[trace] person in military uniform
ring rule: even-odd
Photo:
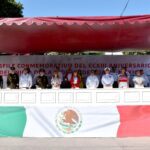
[[[19,77],[15,70],[15,67],[10,67],[10,73],[8,74],[7,81],[7,87],[11,89],[18,89],[19,85]]]
[[[44,89],[48,88],[48,79],[46,75],[45,74],[45,70],[44,69],[40,69],[39,72],[39,76],[37,76],[36,81],[36,88],[39,88]]]
[[[114,81],[114,77],[110,74],[110,68],[108,67],[107,66],[104,70],[105,73],[102,77],[101,82],[103,86],[103,88],[113,88]]]

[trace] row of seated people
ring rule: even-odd
[[[71,70],[67,72],[67,73],[63,79],[63,77],[62,73],[57,69],[55,70],[51,79],[49,83],[49,81],[44,69],[39,69],[39,74],[36,78],[36,81],[34,85],[33,82],[33,78],[29,68],[25,68],[23,69],[23,73],[19,76],[16,72],[15,67],[10,67],[10,73],[8,74],[7,81],[7,88],[12,89],[19,89],[17,88],[24,89],[38,88],[43,89],[50,88],[54,89],[67,88],[82,88],[95,89],[99,87],[108,88],[118,88],[116,87],[123,88],[128,88],[129,86],[130,77],[128,72],[127,72],[126,68],[121,68],[121,72],[119,75],[115,72],[111,72],[111,70],[108,66],[104,69],[104,73],[100,79],[100,75],[95,74],[95,70],[91,70],[90,75],[86,78],[85,82],[83,81],[82,76],[78,71],[76,71],[72,72]],[[148,79],[144,77],[140,70],[137,70],[135,75],[132,80],[135,88],[142,88],[146,86],[147,82]],[[0,81],[0,85],[2,89],[3,80],[1,76]]]

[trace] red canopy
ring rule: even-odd
[[[0,52],[11,53],[40,53],[52,51],[67,52],[85,51],[89,50],[108,51],[118,51],[126,49],[150,49],[150,15],[146,15],[142,16],[137,16],[115,17],[47,17],[25,18],[0,18]]]

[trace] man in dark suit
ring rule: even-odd
[[[36,81],[36,87],[39,88],[45,89],[48,88],[48,79],[46,75],[45,74],[45,70],[44,69],[40,69],[39,72],[39,76],[37,76]]]

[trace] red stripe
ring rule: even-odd
[[[121,82],[127,82],[127,80],[119,80],[119,84]]]
[[[117,107],[120,114],[120,124],[117,135],[119,137],[137,137],[146,136],[150,136],[150,106],[119,106]]]

